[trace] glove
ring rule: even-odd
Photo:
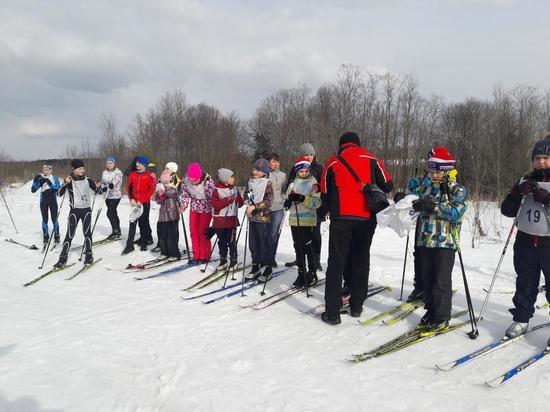
[[[420,185],[420,182],[418,178],[414,177],[415,178],[411,178],[408,183],[408,189],[411,193],[412,192],[417,189]]]
[[[423,211],[426,212],[431,213],[434,211],[436,204],[432,200],[425,198],[426,199],[421,199],[413,202],[413,208],[414,210],[419,212]]]
[[[404,192],[396,192],[393,198],[393,200],[396,204],[397,203],[401,200],[406,196],[406,193]]]
[[[457,169],[454,169],[447,172],[447,176],[450,182],[456,182],[456,178],[458,173]]]
[[[113,183],[109,183],[108,188],[112,190],[113,188],[114,190],[114,184]]]
[[[306,196],[296,193],[293,192],[288,195],[287,199],[291,201],[292,202],[297,202],[299,203],[304,201]]]
[[[155,191],[158,192],[164,192],[165,188],[163,184],[161,183],[157,183],[155,187]]]
[[[550,202],[550,194],[547,190],[540,188],[536,188],[533,193],[533,197],[535,201],[541,203],[547,206]]]
[[[283,206],[287,211],[290,208],[292,203],[290,199],[286,199],[283,204]]]
[[[529,181],[523,181],[519,186],[519,191],[522,196],[526,196],[530,193],[533,192],[534,187],[533,182]]]
[[[103,193],[107,192],[107,187],[102,187],[101,190]]]
[[[214,227],[208,227],[204,232],[205,236],[209,239],[211,239],[216,233],[216,231]]]

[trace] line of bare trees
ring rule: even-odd
[[[357,131],[367,148],[386,162],[398,188],[403,188],[411,175],[423,173],[423,160],[430,147],[437,144],[448,146],[458,159],[459,178],[469,189],[473,197],[488,199],[500,198],[518,176],[530,169],[530,148],[550,126],[550,92],[522,85],[507,91],[500,84],[494,87],[491,98],[483,100],[472,98],[459,102],[448,103],[440,96],[425,97],[420,94],[418,81],[411,75],[400,77],[391,73],[370,73],[355,66],[345,65],[340,69],[334,82],[312,90],[305,85],[280,90],[262,101],[250,119],[244,120],[235,113],[225,114],[206,104],[190,104],[181,90],[167,93],[147,112],[136,115],[126,130],[122,130],[113,113],[101,116],[99,127],[102,136],[96,149],[89,143],[67,147],[61,157],[99,158],[114,154],[123,168],[137,154],[146,154],[160,166],[169,161],[176,161],[182,170],[191,162],[198,161],[212,174],[220,167],[232,168],[241,181],[248,176],[253,158],[267,152],[276,151],[281,157],[283,170],[289,170],[297,155],[296,150],[303,142],[311,142],[317,150],[317,157],[322,164],[337,148],[338,135],[348,130]],[[101,167],[101,162],[93,160],[93,172]],[[0,162],[0,170],[7,164]]]

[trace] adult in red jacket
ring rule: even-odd
[[[359,136],[353,132],[347,132],[340,137],[338,154],[331,157],[325,165],[321,180],[322,215],[330,214],[329,256],[326,277],[325,298],[326,312],[322,314],[322,320],[330,324],[337,324],[341,322],[339,311],[341,306],[342,277],[348,256],[351,282],[350,313],[352,317],[359,317],[367,294],[370,262],[370,248],[376,225],[376,216],[371,211],[362,190],[362,186],[338,158],[342,157],[352,168],[364,184],[375,184],[387,194],[394,188],[389,174],[381,161],[362,147]]]
[[[138,156],[136,159],[136,167],[130,174],[128,178],[127,189],[131,207],[141,207],[143,212],[137,221],[130,222],[129,231],[126,247],[122,253],[124,255],[134,251],[134,240],[137,224],[139,224],[140,232],[141,236],[140,241],[140,249],[143,251],[147,250],[147,246],[153,244],[152,233],[149,221],[150,201],[155,189],[154,183],[151,175],[146,169],[149,162],[147,156]]]

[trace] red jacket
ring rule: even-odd
[[[137,171],[132,171],[128,178],[127,186],[127,190],[130,201],[133,199],[143,204],[149,202],[154,192],[155,186],[151,174],[147,172],[138,173]]]
[[[362,186],[352,175],[336,156],[332,156],[326,164],[321,178],[322,208],[323,217],[329,211],[331,219],[343,218],[365,220],[374,220],[364,195],[361,191]],[[383,163],[376,157],[365,149],[349,142],[339,148],[339,155],[345,159],[363,182],[367,184],[375,184],[383,191],[387,193],[393,190],[393,182]]]
[[[233,203],[233,200],[232,196],[230,196],[230,192],[234,190],[234,187],[217,181],[212,196],[213,218],[213,227],[218,229],[227,228],[234,228],[238,226],[237,209],[244,205],[244,200],[238,192],[234,202],[236,206],[228,210],[227,207]]]

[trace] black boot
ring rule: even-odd
[[[297,261],[296,260],[289,262],[285,263],[285,267],[290,267],[297,266]]]
[[[408,302],[417,301],[415,300],[423,301],[424,299],[424,290],[420,288],[415,287],[409,296],[408,295],[407,302]]]
[[[60,255],[58,262],[55,265],[54,263],[54,268],[62,268],[67,262],[67,256],[65,255]]]
[[[304,287],[305,283],[305,275],[304,271],[299,269],[298,271],[298,275],[296,279],[293,283],[293,286],[297,288],[299,288]]]
[[[330,316],[325,312],[323,312],[321,316],[322,321],[328,324],[333,325],[337,325],[341,323],[341,319],[339,314],[335,316]]]
[[[272,279],[272,268],[270,265],[266,265],[264,270],[260,276],[258,277],[258,281],[261,282],[267,282]]]
[[[128,254],[134,251],[135,249],[133,245],[134,244],[127,244],[126,248],[125,248],[121,254],[124,255]]]
[[[306,276],[306,280],[308,287],[312,287],[317,283],[318,279],[316,273],[316,271],[312,270],[311,270],[307,272]]]
[[[94,259],[93,260],[93,256],[90,252],[90,254],[86,254],[84,262],[85,265],[89,265],[89,264],[93,263]]]

